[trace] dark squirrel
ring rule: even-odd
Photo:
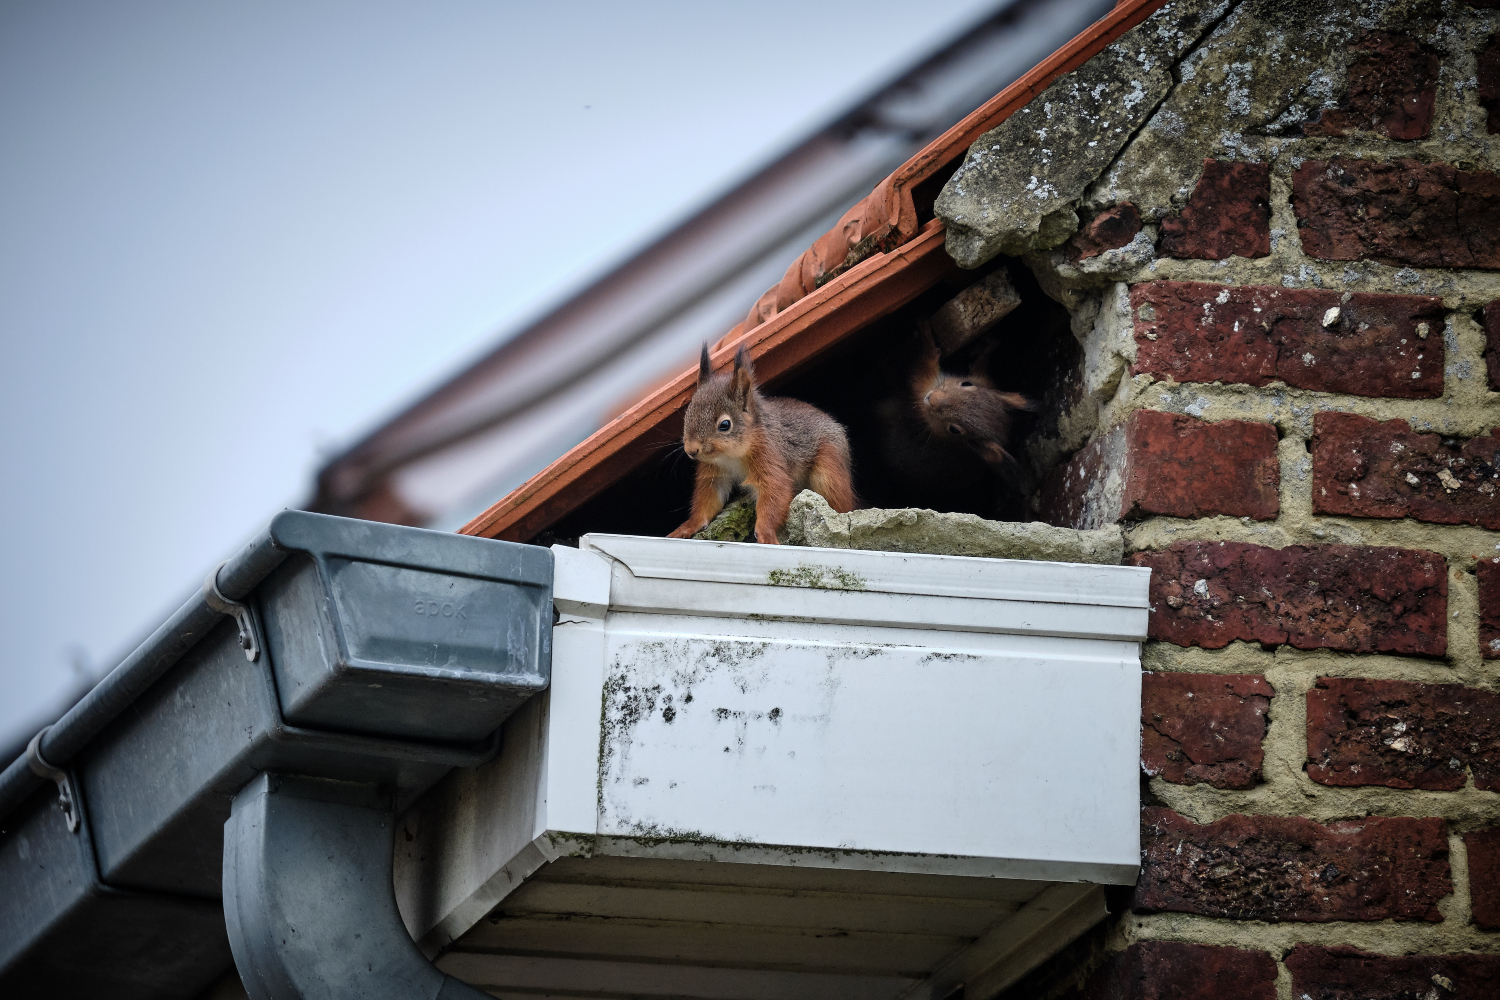
[[[683,450],[698,462],[690,517],[668,537],[687,538],[701,530],[721,511],[737,487],[745,487],[756,499],[756,542],[775,545],[793,498],[804,488],[823,495],[835,512],[848,512],[858,505],[852,482],[850,450],[846,432],[834,418],[808,403],[793,399],[765,397],[756,389],[752,364],[743,346],[737,351],[730,374],[713,375],[706,343],[702,349],[697,387],[684,415]]]
[[[1019,394],[997,390],[985,371],[986,362],[993,345],[974,361],[967,374],[957,375],[943,371],[940,366],[941,352],[924,323],[918,329],[919,355],[910,384],[911,398],[918,414],[932,434],[968,448],[993,467],[1012,467],[1016,462],[1007,450],[1013,415],[1035,408],[1032,403]]]

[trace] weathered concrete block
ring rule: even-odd
[[[1260,642],[1266,648],[1286,643],[1296,648],[1443,656],[1447,649],[1447,569],[1444,557],[1434,552],[1396,548],[1336,545],[1276,549],[1236,542],[1184,541],[1165,550],[1134,553],[1126,563],[1152,567],[1150,636],[1179,645],[1217,649],[1237,640]]]
[[[1463,836],[1468,860],[1472,921],[1482,930],[1500,930],[1500,826],[1483,830],[1467,832]],[[1500,995],[1500,981],[1495,989]]]
[[[1284,959],[1292,978],[1292,996],[1309,1000],[1399,1000],[1409,998],[1437,999],[1500,996],[1500,956],[1471,954],[1389,956],[1365,952],[1350,946],[1297,945]]]
[[[1500,792],[1500,694],[1456,684],[1423,684],[1405,681],[1322,678],[1307,695],[1308,776],[1321,784],[1337,786],[1368,786],[1452,790],[1464,787],[1470,769],[1477,789]]]
[[[1364,416],[1326,411],[1315,414],[1312,444],[1313,476],[1313,509],[1317,513],[1379,518],[1411,518],[1437,524],[1475,524],[1491,530],[1500,529],[1500,429],[1491,435],[1451,444],[1441,435],[1414,432],[1405,420],[1378,421]]]
[[[1452,891],[1445,820],[1438,818],[1367,818],[1324,825],[1301,817],[1233,815],[1202,826],[1164,807],[1143,808],[1143,869],[1133,902],[1137,912],[1182,912],[1242,920],[1321,922],[1344,920],[1370,921],[1388,919],[1437,922],[1443,919],[1435,903]]]
[[[1355,57],[1348,65],[1345,90],[1336,108],[1325,110],[1303,126],[1304,134],[1312,136],[1341,136],[1362,130],[1397,140],[1423,139],[1430,133],[1440,67],[1440,55],[1410,36],[1374,30],[1351,44],[1348,49]]]
[[[1500,174],[1490,171],[1462,170],[1445,163],[1424,163],[1409,159],[1377,161],[1339,159],[1307,161],[1293,173],[1293,204],[1304,251],[1316,258],[1345,261],[1368,259],[1399,266],[1500,269]]]
[[[783,540],[789,544],[822,547],[1117,565],[1123,556],[1123,535],[1117,527],[1082,532],[1039,523],[992,522],[969,513],[944,513],[919,509],[865,509],[843,514],[835,512],[820,495],[804,490],[792,503]]]
[[[1263,757],[1262,742],[1269,722],[1268,707],[1274,691],[1262,676],[1174,673],[1148,673],[1143,677],[1142,708],[1142,768],[1146,773],[1179,784],[1207,783],[1217,788],[1247,789],[1260,782]]]
[[[1336,102],[1332,89],[1342,77],[1350,46],[1369,27],[1417,31],[1423,14],[1408,6],[1345,3],[1289,4],[1275,0],[1242,0],[1225,13],[1222,22],[1175,67],[1179,83],[1086,196],[1090,204],[1103,205],[1128,200],[1135,204],[1149,223],[1175,213],[1191,193],[1204,157],[1242,161],[1264,147],[1260,137],[1300,136],[1304,121]]]
[[[1265,163],[1238,162],[1204,159],[1202,173],[1187,203],[1180,214],[1162,219],[1161,252],[1166,256],[1188,259],[1223,260],[1233,255],[1252,259],[1270,255],[1270,165]]]
[[[949,354],[960,349],[987,331],[1022,303],[1005,270],[999,269],[965,289],[938,309],[932,316],[930,322],[934,339],[943,354]]]
[[[1265,951],[1163,941],[1138,942],[1111,956],[1081,989],[1062,994],[1059,1000],[1274,1000],[1276,995],[1277,962]]]
[[[1434,398],[1442,396],[1444,375],[1443,311],[1441,299],[1429,296],[1355,294],[1254,285],[1228,286],[1199,282],[1156,281],[1131,287],[1137,355],[1131,372],[1184,382],[1227,382],[1263,385],[1278,380],[1297,388],[1379,397]]]
[[[1077,206],[1085,191],[1172,88],[1171,66],[1215,18],[1220,5],[1202,0],[1174,3],[1156,12],[1076,70],[1059,78],[1044,92],[996,128],[980,137],[968,150],[964,162],[944,186],[934,208],[947,227],[947,250],[962,267],[976,267],[1000,253],[1016,254],[1059,246],[1078,229]]]
[[[1126,423],[1097,438],[1051,474],[1043,486],[1041,512],[1049,523],[1080,528],[1095,528],[1118,520],[1157,515],[1194,518],[1221,514],[1266,519],[1276,518],[1279,510],[1279,471],[1276,428],[1268,423],[1230,420],[1211,424],[1186,415],[1146,410],[1134,412]]]

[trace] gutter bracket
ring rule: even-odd
[[[58,806],[65,816],[67,828],[70,834],[77,834],[80,826],[79,799],[69,772],[51,765],[41,754],[40,743],[52,726],[44,728],[31,739],[26,750],[26,758],[31,771],[42,778],[54,781],[58,789]]]
[[[300,1000],[304,998],[359,998],[363,1000],[490,1000],[489,995],[432,966],[408,934],[397,908],[392,878],[396,815],[392,793],[375,785],[262,773],[236,796],[224,830],[223,909],[235,962],[250,1000]]]
[[[233,616],[239,629],[239,643],[243,650],[248,661],[254,662],[259,658],[261,645],[253,614],[248,606],[244,603],[232,600],[223,595],[218,586],[218,575],[224,564],[220,563],[208,576],[203,586],[203,598],[208,607],[217,612]]]

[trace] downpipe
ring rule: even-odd
[[[236,795],[224,832],[223,905],[233,957],[250,1000],[489,1000],[489,995],[433,967],[410,938],[398,912],[393,886],[395,812],[391,795],[377,786],[263,773]]]

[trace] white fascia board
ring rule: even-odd
[[[581,549],[598,552],[625,566],[635,578],[738,584],[778,584],[787,587],[983,599],[1137,608],[1146,609],[1149,568],[827,548],[780,546],[589,533],[579,540]]]
[[[611,564],[609,560],[593,552],[556,544],[550,548],[554,558],[553,601],[559,615],[598,619],[603,618],[609,606]]]
[[[565,856],[606,855],[1051,881],[1129,884],[1138,871],[1139,640],[1144,634],[1149,571],[1127,568],[645,539],[585,535],[580,550],[557,548],[559,624],[554,628],[552,686],[507,722],[500,758],[442,784],[407,817],[423,836],[405,861],[398,836],[397,891],[409,927],[429,951],[457,938],[546,862]],[[770,585],[769,573],[809,569],[859,576],[866,590]],[[1093,580],[1100,604],[1087,604]]]

